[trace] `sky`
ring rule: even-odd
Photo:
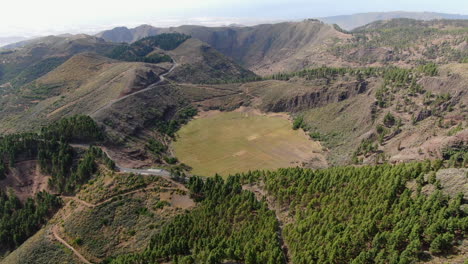
[[[400,11],[426,11],[459,14],[468,14],[468,0],[319,0],[163,0],[69,0],[0,0],[0,37],[23,36],[29,37],[44,35],[68,33],[94,33],[117,26],[125,26],[132,27],[144,24],[164,27],[185,24],[194,24],[211,26],[220,25],[228,25],[234,23],[249,25],[268,22],[272,22],[367,12]]]

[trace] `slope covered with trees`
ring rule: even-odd
[[[42,129],[40,133],[28,133],[7,135],[0,139],[0,179],[5,178],[9,168],[14,167],[16,162],[26,160],[37,159],[41,169],[43,172],[52,176],[49,181],[49,187],[60,192],[72,192],[81,184],[87,181],[96,170],[96,160],[99,160],[108,165],[112,170],[115,166],[111,160],[104,154],[100,148],[93,147],[89,148],[81,159],[69,144],[70,142],[88,143],[92,143],[103,140],[104,136],[101,130],[93,120],[87,116],[73,116],[62,120]],[[74,161],[79,158],[78,164]]]
[[[154,36],[150,36],[137,41],[129,45],[125,44],[115,48],[109,53],[109,57],[114,59],[126,61],[141,62],[155,63],[166,62],[172,62],[171,57],[166,54],[152,53],[157,48],[168,51],[176,48],[186,40],[190,38],[189,36],[183,34],[175,33],[165,33],[158,35]]]
[[[90,147],[82,155],[77,152],[68,144],[72,142],[91,143],[105,139],[103,133],[94,121],[89,116],[74,116],[62,120],[42,129],[40,133],[28,133],[8,135],[0,138],[0,180],[9,177],[8,173],[11,168],[15,167],[18,161],[36,160],[42,172],[50,176],[48,184],[48,189],[61,193],[72,193],[80,188],[82,184],[86,183],[97,170],[98,164],[104,164],[112,170],[116,166],[99,147]],[[34,197],[22,202],[16,197],[14,191],[4,191],[8,187],[3,185],[0,191],[0,249],[0,253],[4,253],[3,250],[15,249],[42,227],[61,205],[61,199],[44,191],[38,192]]]
[[[178,216],[153,237],[148,248],[143,253],[120,256],[109,262],[114,264],[129,263],[153,263],[171,260],[175,263],[221,263],[227,261],[234,261],[248,264],[259,263],[269,263],[274,264],[285,263],[285,257],[281,249],[277,232],[279,227],[273,212],[269,210],[265,202],[257,201],[252,192],[242,191],[239,177],[231,177],[225,182],[220,176],[213,178],[208,178],[205,183],[201,178],[192,177],[188,185],[194,198],[199,201],[199,206],[189,213]]]
[[[454,244],[460,239],[466,238],[468,223],[467,215],[459,208],[463,201],[463,194],[451,199],[438,190],[429,194],[421,192],[422,188],[428,184],[423,176],[440,167],[441,162],[404,163],[396,166],[387,165],[358,167],[337,167],[323,170],[283,169],[272,172],[257,171],[242,176],[248,182],[263,181],[268,194],[273,197],[278,205],[289,210],[289,216],[294,221],[285,227],[283,233],[290,248],[293,263],[413,263],[426,256],[424,250],[436,255],[449,252]],[[416,182],[416,187],[411,189],[405,184],[410,181]]]
[[[25,240],[36,232],[61,205],[61,199],[54,195],[49,194],[45,192],[39,192],[34,199],[30,198],[24,203],[21,203],[13,193],[6,193],[0,189],[0,255],[5,250],[15,248],[22,244]]]

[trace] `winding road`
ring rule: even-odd
[[[165,81],[166,80],[165,76],[166,76],[172,72],[175,68],[179,66],[175,59],[171,57],[173,64],[169,70],[159,76],[160,79],[156,82],[143,89],[140,90],[111,101],[97,110],[90,114],[91,118],[96,116],[102,111],[109,108],[110,107],[114,104],[123,100],[131,96],[153,89],[158,85]]]
[[[160,79],[146,88],[143,89],[111,101],[107,104],[92,113],[91,116],[94,117],[104,110],[110,108],[114,104],[123,100],[131,96],[153,89],[167,79],[164,77],[171,73],[179,64],[172,57],[173,63],[171,68],[167,71],[159,76]],[[162,169],[139,169],[127,168],[120,166],[116,163],[116,168],[121,172],[128,173],[132,173],[144,175],[151,175],[160,176],[164,178],[169,180],[174,183],[179,187],[183,185],[174,181],[171,177],[171,173],[169,171]],[[66,247],[70,249],[82,262],[88,264],[93,264],[88,260],[82,255],[72,246],[65,241],[59,234],[59,224],[52,226],[52,231],[54,238]],[[80,203],[84,205],[89,208],[93,208],[97,206],[105,203],[110,201],[114,198],[112,197],[97,204],[92,204],[73,196],[74,197],[67,197]],[[83,148],[89,148],[89,145],[81,144],[71,144],[72,147]],[[131,191],[120,195],[126,195],[142,191],[151,188],[140,189]],[[105,154],[112,160],[113,160],[109,154],[104,148],[100,147]]]
[[[121,172],[127,173],[131,173],[145,175],[151,175],[160,176],[171,181],[174,181],[170,178],[171,174],[169,171],[160,168],[156,169],[152,168],[148,169],[139,169],[127,168],[120,166],[116,163],[116,168]],[[87,144],[70,144],[71,147],[78,148],[87,149],[91,146]],[[101,148],[102,151],[106,154],[109,159],[113,160],[112,158],[106,149],[100,146],[95,146]]]
[[[121,172],[128,173],[132,173],[144,175],[152,175],[159,176],[168,180],[175,184],[179,187],[184,189],[186,187],[170,178],[171,174],[169,171],[162,169],[138,169],[128,168],[122,167],[116,164],[116,168]],[[52,232],[55,239],[66,247],[70,249],[82,262],[88,264],[93,264],[77,251],[74,247],[69,244],[60,236],[59,231],[59,225],[57,224],[52,227]],[[101,205],[110,201],[116,197],[111,197],[107,199],[96,204],[92,204],[88,202],[82,200],[75,196],[64,196],[64,198],[68,198],[80,203],[89,208],[93,208],[97,206]],[[131,194],[152,189],[152,187],[145,188],[134,190],[122,194],[118,194],[118,196]],[[86,149],[90,147],[90,145],[84,144],[69,144],[75,148],[82,148]],[[113,160],[107,151],[102,147],[100,147],[103,152],[109,157],[109,159]]]

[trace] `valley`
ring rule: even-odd
[[[322,153],[322,148],[319,143],[311,141],[301,130],[292,130],[292,125],[285,114],[263,114],[251,109],[242,108],[238,111],[230,112],[203,112],[192,121],[181,128],[177,134],[177,139],[172,145],[175,154],[179,160],[192,168],[191,173],[197,175],[213,176],[217,173],[225,177],[232,174],[258,169],[274,169],[285,167],[303,166],[303,163],[313,162],[315,167],[326,167],[327,163]]]
[[[0,49],[0,263],[100,263],[104,264],[159,263],[185,264],[206,263],[280,264],[339,263],[448,263],[465,264],[468,257],[468,20],[458,19],[420,20],[398,17],[400,13],[386,15],[398,18],[378,21],[373,14],[356,16],[370,22],[347,29],[315,19],[248,26],[237,25],[212,27],[194,25],[160,28],[144,25],[130,29],[121,27],[107,30],[92,36],[83,34],[40,37]]]

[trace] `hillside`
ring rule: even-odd
[[[407,67],[413,65],[417,65],[427,61],[431,61],[440,64],[444,64],[454,62],[462,62],[468,55],[468,43],[466,39],[468,26],[468,20],[444,20],[422,21],[407,19],[396,19],[387,21],[379,21],[357,28],[353,32],[353,37],[346,41],[336,45],[329,51],[347,61],[357,63],[361,65],[388,65],[393,64]]]
[[[33,80],[42,76],[55,68],[75,54],[83,52],[92,52],[100,54],[105,54],[114,48],[116,44],[106,42],[102,39],[86,35],[73,35],[69,36],[51,36],[25,41],[22,46],[0,51],[0,86],[17,88]]]
[[[346,30],[352,30],[370,23],[381,20],[389,20],[397,18],[405,18],[419,20],[451,19],[468,19],[468,15],[448,14],[444,13],[426,12],[413,12],[396,11],[392,12],[379,12],[361,13],[349,15],[345,15],[325,17],[317,18],[325,23],[332,24],[337,24],[342,28]]]
[[[10,44],[19,42],[23,41],[27,39],[26,37],[15,36],[12,36],[8,37],[0,37],[0,48],[1,48]]]
[[[390,69],[384,74],[369,74],[359,81],[359,76],[366,76],[365,70],[360,74],[335,74],[331,73],[322,75],[320,70],[303,71],[292,75],[278,75],[279,80],[245,83],[241,88],[257,98],[250,101],[264,111],[291,112],[302,122],[303,128],[309,132],[312,138],[318,140],[330,150],[328,160],[333,164],[346,164],[350,162],[353,155],[361,153],[364,163],[379,162],[379,159],[394,162],[440,158],[444,148],[459,144],[465,145],[468,141],[466,134],[466,116],[465,107],[467,102],[466,87],[468,80],[465,72],[468,71],[467,64],[454,64],[441,67],[436,74],[422,73],[417,70]],[[375,144],[380,142],[374,150],[362,149],[363,145]],[[393,121],[387,123],[385,115]]]
[[[234,80],[254,78],[256,75],[250,71],[246,70],[227,57],[216,50],[207,44],[197,39],[191,38],[170,52],[171,55],[180,66],[171,73],[168,77],[173,80],[179,82],[204,83],[222,82]]]
[[[319,66],[335,60],[324,53],[326,46],[333,43],[333,39],[349,38],[346,34],[336,31],[333,26],[324,24],[316,20],[305,20],[301,22],[288,22],[276,24],[268,24],[249,27],[214,27],[214,28],[199,26],[183,26],[172,28],[153,30],[155,31],[144,31],[149,34],[165,32],[177,32],[185,34],[201,40],[207,43],[220,52],[258,74],[264,75],[284,71],[290,71],[302,69],[305,65],[314,66]],[[117,35],[119,33],[114,31],[113,35]],[[113,41],[115,39],[110,38],[106,40]],[[98,36],[103,36],[106,34],[102,33]]]
[[[141,25],[131,29],[124,27],[116,27],[111,30],[107,30],[96,34],[97,37],[102,38],[108,41],[115,42],[122,42],[131,43],[146,37],[156,35],[165,32],[165,29],[158,28],[148,25]]]
[[[4,114],[2,118],[3,122],[2,131],[6,132],[10,130],[15,131],[36,128],[45,122],[57,120],[64,116],[76,114],[90,114],[110,101],[142,89],[159,80],[158,76],[167,70],[167,65],[158,66],[153,64],[118,62],[89,52],[72,57],[59,67],[38,79],[24,86],[20,89],[2,98],[1,102]],[[26,122],[15,122],[19,119],[28,121]]]
[[[203,41],[248,69],[260,75],[265,76],[276,73],[295,71],[308,67],[329,66],[367,66],[372,65],[379,66],[392,64],[407,67],[418,65],[426,61],[431,61],[441,64],[460,62],[467,57],[466,30],[466,20],[441,20],[425,21],[406,19],[397,19],[385,21],[378,21],[354,30],[353,32],[347,32],[336,26],[324,24],[317,20],[310,19],[299,22],[287,22],[275,24],[268,24],[249,27],[219,27],[183,26],[163,29],[145,30],[140,34],[160,34],[164,32],[177,32],[192,36]],[[118,36],[119,30],[114,33],[111,29],[112,35]],[[110,42],[114,38],[108,38]]]
[[[0,263],[15,264],[32,263],[177,264],[212,263],[276,264],[369,263],[446,263],[465,264],[468,253],[467,225],[468,165],[468,20],[417,20],[401,18],[372,22],[350,32],[314,19],[253,26],[155,28],[145,25],[132,29],[118,28],[100,33],[97,37],[82,35],[53,36],[27,41],[10,50],[0,51],[0,250]]]
[[[414,261],[448,257],[456,263],[462,263],[466,250],[460,242],[464,237],[465,207],[458,183],[464,184],[464,169],[440,169],[445,163],[439,161],[390,165],[351,167],[340,167],[318,170],[309,170],[300,168],[280,169],[276,171],[253,171],[240,175],[228,177],[225,181],[218,176],[204,180],[195,176],[187,180],[174,174],[157,175],[158,170],[137,170],[141,175],[127,174],[121,165],[110,162],[109,156],[99,148],[77,145],[72,152],[81,149],[85,151],[72,175],[86,175],[86,178],[76,177],[63,178],[65,185],[74,187],[62,189],[63,206],[42,230],[5,258],[1,263],[23,263],[27,261],[50,259],[49,263],[74,262],[78,256],[84,263],[106,261],[113,263],[149,263],[175,261],[221,262],[226,261],[286,263],[320,263],[327,259],[331,262],[379,258],[384,262],[391,259]],[[42,131],[38,143],[59,138],[65,142],[87,142],[101,139],[102,133],[88,117],[81,116],[62,121]],[[54,172],[63,165],[53,163],[56,158],[47,161],[55,188],[62,177]],[[328,237],[324,248],[318,247],[314,241],[322,236]],[[18,144],[17,154],[31,152],[32,148]],[[314,236],[309,236],[300,230],[311,224],[319,228],[309,230]],[[324,223],[317,211],[324,215],[333,215],[333,220]],[[350,234],[358,234],[358,241],[350,242]],[[460,166],[449,161],[444,166]],[[70,248],[72,252],[60,248],[57,244]],[[331,255],[323,254],[324,250],[335,253]],[[390,243],[378,243],[383,238]],[[58,157],[59,162],[70,162]],[[175,180],[185,181],[185,186]],[[88,158],[93,166],[88,167]],[[371,209],[373,213],[363,214]],[[369,243],[370,247],[362,246]]]

